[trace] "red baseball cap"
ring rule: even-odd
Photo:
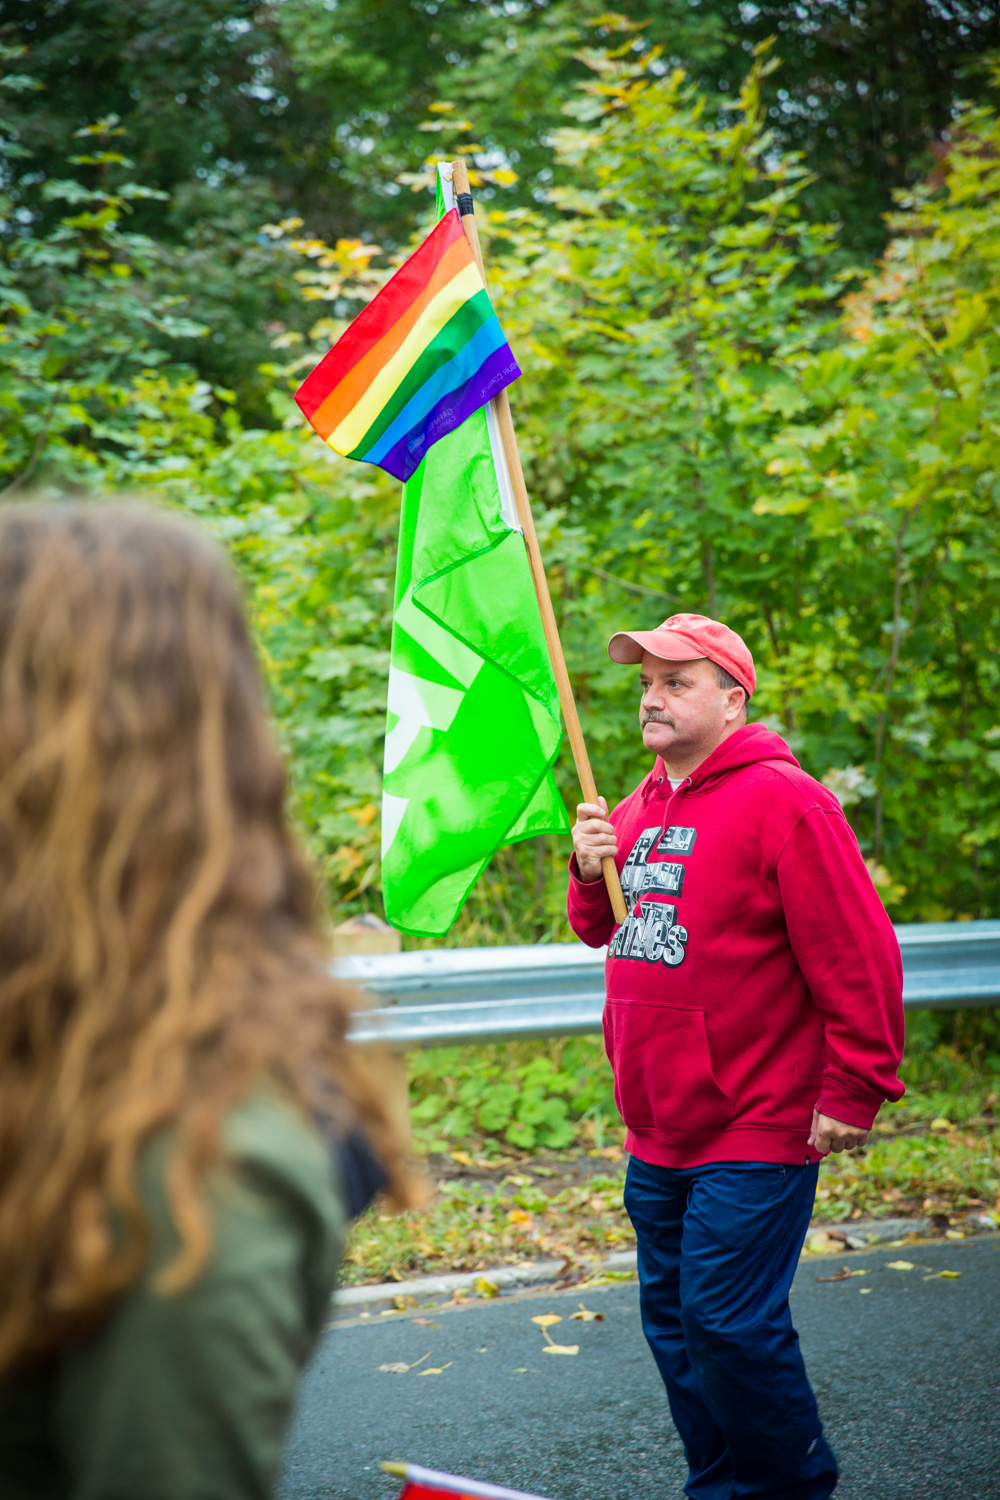
[[[609,642],[608,653],[613,661],[623,664],[639,664],[645,651],[666,660],[686,660],[705,658],[724,668],[745,690],[749,698],[755,689],[756,677],[752,655],[740,636],[720,622],[698,614],[683,613],[671,616],[653,631],[617,632]]]

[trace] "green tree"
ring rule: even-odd
[[[790,383],[782,364],[820,340],[836,287],[824,278],[833,242],[827,230],[807,223],[797,203],[807,176],[800,163],[778,150],[767,127],[761,89],[771,64],[761,61],[750,74],[731,122],[713,122],[704,99],[679,72],[658,77],[655,54],[636,58],[595,51],[588,56],[594,75],[555,142],[557,156],[574,180],[550,194],[560,216],[551,221],[496,211],[493,240],[503,240],[501,313],[527,369],[523,390],[513,392],[533,494],[548,506],[549,554],[560,559],[563,624],[607,782],[624,791],[635,764],[633,734],[627,730],[635,688],[631,677],[601,660],[594,643],[639,609],[663,616],[678,608],[723,615],[764,642],[768,594],[783,587],[794,560],[785,553],[769,557],[765,521],[752,510],[760,486],[758,450],[780,428]]]
[[[916,184],[931,168],[954,123],[960,100],[982,101],[993,93],[985,57],[1000,47],[1000,7],[973,0],[756,0],[749,4],[731,0],[723,6],[730,33],[741,45],[756,44],[772,36],[783,64],[768,93],[768,115],[785,147],[801,151],[814,177],[802,201],[813,219],[837,218],[842,239],[854,252],[877,253],[886,244],[882,215],[892,209],[893,191]]]
[[[808,769],[839,790],[895,917],[990,915],[998,905],[996,688],[997,259],[1000,254],[1000,127],[989,109],[966,110],[932,182],[899,203],[885,262],[871,274],[831,273],[835,236],[802,210],[810,176],[771,131],[766,94],[774,79],[766,52],[726,113],[638,39],[632,23],[607,20],[616,44],[579,53],[589,78],[550,143],[554,173],[544,205],[481,206],[501,318],[526,371],[513,396],[525,464],[601,787],[616,797],[639,778],[632,680],[603,659],[602,638],[620,624],[686,607],[717,612],[746,634],[761,668],[755,711],[784,727]],[[129,162],[121,124],[81,125],[68,161],[41,172],[45,212],[34,213],[21,187],[34,168],[15,127],[5,130],[8,191],[0,233],[4,307],[0,351],[0,474],[14,491],[148,489],[197,515],[227,541],[242,570],[279,725],[293,763],[297,813],[326,874],[331,902],[349,910],[378,903],[377,817],[397,495],[385,476],[336,459],[303,425],[289,395],[296,381],[391,269],[393,257],[352,239],[327,246],[293,218],[271,226],[256,249],[290,318],[266,335],[270,360],[253,374],[267,413],[249,423],[223,385],[203,380],[193,359],[207,337],[181,297],[177,246],[136,230],[134,209],[152,202]],[[564,937],[562,851],[555,840],[501,853],[471,898],[451,942]],[[7,94],[23,98],[32,80],[9,58]],[[568,801],[577,797],[567,755],[561,772]]]
[[[846,302],[842,333],[835,347],[795,364],[795,417],[766,450],[771,485],[755,504],[757,513],[780,518],[814,559],[795,616],[785,595],[776,617],[774,666],[811,756],[857,762],[866,780],[853,788],[861,837],[907,889],[898,910],[923,919],[996,914],[1000,820],[1000,725],[997,720],[1000,571],[997,543],[1000,496],[1000,172],[1000,122],[982,108],[962,115],[938,182],[905,197],[890,222],[894,235],[882,264]]]
[[[183,373],[171,364],[170,345],[179,338],[196,339],[205,331],[171,301],[151,294],[147,283],[162,256],[156,242],[127,228],[131,207],[156,193],[130,179],[131,162],[116,148],[120,129],[108,119],[75,132],[80,145],[67,165],[67,175],[46,178],[43,195],[54,210],[50,225],[40,227],[8,197],[0,199],[0,291],[3,319],[0,341],[0,473],[7,476],[7,496],[47,473],[65,484],[81,482],[91,472],[112,469],[156,439],[143,434],[158,373]],[[29,154],[8,136],[0,147],[7,163],[24,164]],[[89,188],[70,172],[75,168],[96,169],[106,179],[99,188]],[[201,410],[209,391],[189,381],[193,413]],[[21,77],[8,71],[2,82]]]

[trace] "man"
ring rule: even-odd
[[[642,1320],[691,1469],[685,1491],[695,1500],[827,1500],[837,1483],[836,1460],[826,1444],[790,1317],[788,1293],[811,1214],[820,1157],[864,1144],[881,1103],[904,1093],[896,1075],[903,1035],[901,960],[895,936],[836,798],[803,771],[780,736],[745,720],[756,680],[752,654],[734,631],[701,615],[677,614],[651,632],[619,632],[608,645],[613,661],[640,665],[640,723],[645,749],[657,756],[652,771],[609,817],[605,804],[578,806],[568,904],[573,931],[592,947],[609,942],[604,1031],[630,1158],[624,1199],[637,1236]],[[601,873],[601,857],[611,855],[618,865],[630,915],[617,931]]]

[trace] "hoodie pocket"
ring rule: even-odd
[[[703,1010],[607,998],[603,1020],[606,1048],[613,1068],[615,1101],[627,1128],[638,1131],[653,1130],[674,1139],[698,1139],[724,1128],[734,1115],[733,1102],[714,1079]]]

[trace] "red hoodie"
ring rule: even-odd
[[[846,1123],[869,1129],[883,1100],[900,1098],[904,1090],[896,1075],[903,1042],[902,966],[895,934],[862,860],[857,842],[834,796],[802,770],[782,738],[760,725],[748,725],[724,741],[674,793],[660,758],[640,786],[611,813],[618,840],[618,865],[630,915],[617,932],[603,880],[583,883],[572,858],[568,908],[572,929],[591,947],[610,942],[606,970],[605,1043],[614,1074],[616,1103],[627,1127],[626,1149],[641,1160],[674,1168],[732,1159],[797,1164],[820,1159],[807,1144],[813,1108]]]

